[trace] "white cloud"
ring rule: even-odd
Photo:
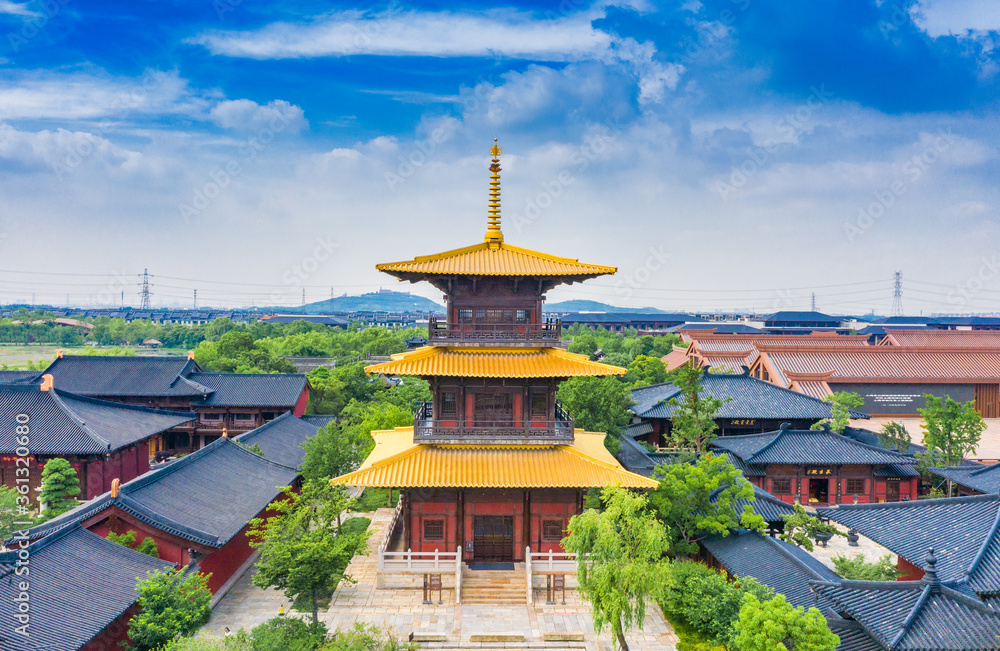
[[[36,17],[41,15],[30,9],[24,4],[13,2],[9,0],[0,0],[0,14],[17,15],[27,17]]]
[[[984,32],[1000,30],[1000,4],[993,0],[921,0],[912,9],[915,22],[932,37],[953,34],[965,34],[969,32]]]
[[[46,73],[33,73],[20,75],[0,86],[0,120],[30,119],[87,120],[106,118],[113,120],[124,119],[139,114],[195,114],[205,112],[210,100],[189,88],[187,81],[174,72],[148,70],[139,78],[117,78],[81,73],[64,74]]]
[[[190,40],[206,47],[214,54],[261,59],[359,55],[452,57],[457,56],[498,56],[545,61],[563,61],[599,57],[608,49],[613,40],[611,35],[592,27],[590,15],[578,14],[552,20],[539,20],[526,13],[503,10],[482,13],[418,12],[389,11],[380,14],[355,11],[339,12],[318,18],[309,23],[274,23],[254,32],[216,31],[204,33]]]
[[[264,106],[247,99],[219,101],[210,111],[210,118],[224,128],[254,130],[266,128],[296,132],[309,127],[304,115],[304,111],[300,107],[283,100],[273,100]]]

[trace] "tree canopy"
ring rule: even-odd
[[[631,493],[619,487],[607,487],[601,492],[605,507],[602,512],[588,510],[570,519],[569,534],[563,541],[565,550],[578,554],[578,580],[581,592],[591,603],[595,629],[601,631],[608,625],[622,650],[628,651],[625,631],[644,622],[647,603],[665,578],[668,566],[663,560],[669,546],[666,530],[662,523],[650,517],[647,508],[647,499],[644,495]]]
[[[207,587],[207,577],[199,572],[187,572],[183,568],[149,572],[146,579],[140,579],[137,584],[139,610],[129,622],[128,634],[136,651],[150,651],[159,649],[179,636],[190,636],[209,620],[211,613],[211,594]]]
[[[848,425],[851,418],[850,410],[861,408],[864,404],[863,398],[857,393],[842,391],[825,396],[823,400],[831,405],[831,417],[823,420],[813,425],[812,429],[822,429],[825,425],[829,425],[831,430],[841,434]]]
[[[612,452],[616,452],[619,444],[617,439],[630,419],[629,409],[634,403],[628,386],[613,376],[604,377],[574,377],[562,383],[557,390],[557,398],[574,418],[575,427],[594,432],[603,432],[607,434],[606,444]]]
[[[818,651],[834,651],[839,644],[839,638],[831,632],[824,617],[814,606],[806,611],[801,607],[797,608],[788,603],[784,595],[778,595],[763,602],[751,593],[744,598],[735,627],[733,646],[740,651]]]
[[[670,436],[676,445],[702,452],[716,436],[717,425],[714,418],[719,408],[730,399],[721,400],[702,392],[702,380],[704,373],[702,369],[685,364],[673,371],[671,381],[680,391],[680,395],[665,402],[674,408],[671,420]]]
[[[926,407],[918,409],[924,420],[921,424],[924,434],[923,442],[929,451],[939,451],[944,462],[947,466],[959,465],[966,455],[974,452],[987,425],[974,406],[974,401],[960,403],[949,397],[936,397],[925,393]]]
[[[251,547],[260,549],[261,553],[253,583],[260,587],[273,587],[283,590],[290,600],[304,594],[311,600],[313,623],[318,622],[318,604],[320,595],[335,586],[330,585],[356,553],[364,553],[368,532],[341,532],[339,524],[341,513],[346,509],[348,502],[344,487],[333,487],[327,480],[308,480],[298,493],[290,487],[282,487],[282,496],[268,506],[274,515],[265,519],[257,518],[250,521],[248,535]],[[345,574],[343,580],[350,582],[352,578]]]
[[[739,500],[753,501],[755,497],[753,487],[731,463],[726,455],[705,454],[694,463],[661,464],[655,469],[653,477],[661,484],[649,494],[649,504],[654,514],[665,527],[671,557],[681,557],[698,552],[697,541],[709,535],[728,535],[730,531],[737,529],[764,530],[766,522],[748,504],[738,511],[735,504]],[[709,498],[718,490],[715,501]]]
[[[79,503],[74,497],[81,493],[77,471],[64,458],[56,457],[46,462],[42,472],[41,490],[38,501],[45,506],[45,517],[53,518],[71,509]]]

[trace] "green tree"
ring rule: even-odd
[[[659,357],[654,357],[640,354],[627,366],[628,372],[624,379],[628,382],[631,387],[647,386],[662,383],[667,381],[667,371],[665,366]]]
[[[630,419],[629,409],[634,403],[627,385],[612,376],[602,377],[574,377],[562,383],[558,388],[557,397],[564,407],[574,418],[575,427],[594,432],[602,432],[608,434],[605,445],[613,452],[617,452],[618,438]]]
[[[946,396],[939,398],[925,393],[926,407],[918,410],[924,419],[921,426],[924,431],[924,445],[930,450],[937,450],[942,453],[945,464],[949,466],[959,465],[965,456],[975,450],[986,425],[981,416],[974,406],[974,402],[960,403]]]
[[[136,542],[136,532],[133,530],[129,530],[123,534],[119,534],[113,531],[108,532],[106,539],[117,544],[133,549],[135,548]]]
[[[822,429],[827,423],[834,432],[842,433],[848,425],[851,418],[850,410],[861,408],[864,404],[864,399],[859,395],[852,392],[840,391],[826,396],[822,399],[830,405],[831,417],[813,425],[811,429]]]
[[[337,631],[331,640],[321,647],[319,651],[415,651],[420,648],[419,644],[399,640],[391,627],[380,628],[374,625],[360,622],[355,622],[353,627],[346,631]]]
[[[881,429],[877,434],[880,446],[890,450],[894,449],[906,454],[911,446],[911,436],[902,423],[894,421],[890,421],[882,425]]]
[[[874,562],[867,562],[862,554],[857,554],[850,557],[838,554],[832,558],[836,573],[844,579],[868,581],[894,581],[905,574],[898,570],[890,555],[884,555]]]
[[[373,447],[373,438],[357,426],[346,426],[332,421],[324,428],[319,430],[317,435],[307,440],[303,445],[305,455],[300,468],[305,480],[329,479],[351,472],[359,467]]]
[[[340,516],[347,506],[346,491],[341,487],[333,487],[327,480],[306,481],[300,493],[289,487],[282,487],[282,496],[268,507],[276,514],[266,519],[256,518],[250,521],[248,534],[252,547],[261,549],[261,554],[253,581],[259,587],[275,587],[282,590],[291,599],[305,594],[311,599],[313,623],[318,622],[318,608],[320,595],[333,588],[331,584],[356,553],[366,553],[367,532],[340,533],[338,524]],[[352,578],[345,574],[342,580],[350,582]]]
[[[662,558],[669,548],[666,527],[648,512],[646,496],[629,492],[619,487],[607,487],[601,492],[605,508],[601,513],[589,510],[570,519],[569,534],[563,541],[563,548],[578,555],[578,580],[581,593],[591,602],[595,629],[600,631],[609,626],[621,649],[628,651],[625,632],[643,623],[648,601],[664,580],[668,566]]]
[[[0,541],[8,539],[17,529],[15,522],[28,517],[18,516],[18,498],[19,494],[16,489],[6,486],[0,486]]]
[[[726,535],[735,529],[765,530],[766,522],[747,504],[739,512],[736,507],[737,500],[753,501],[755,497],[753,487],[731,463],[726,455],[705,454],[695,463],[662,464],[655,469],[654,478],[661,484],[649,494],[649,504],[658,519],[665,525],[670,554],[676,558],[698,552],[697,541],[709,535]],[[718,490],[714,502],[709,498]]]
[[[780,594],[763,602],[752,594],[747,594],[743,602],[735,627],[733,646],[739,651],[787,651],[793,647],[796,651],[834,651],[839,644],[839,638],[831,632],[824,617],[818,609],[813,607],[806,611],[801,607],[795,608]]]
[[[678,446],[692,448],[700,454],[716,436],[717,425],[714,418],[719,408],[730,399],[721,400],[709,395],[702,395],[701,383],[704,373],[701,369],[685,364],[674,370],[672,382],[680,391],[679,396],[666,401],[666,404],[673,407],[670,436]]]
[[[672,615],[679,616],[710,641],[730,647],[734,624],[738,617],[741,606],[746,594],[752,594],[762,601],[773,597],[773,590],[750,577],[744,577],[737,581],[728,581],[717,571],[701,563],[690,561],[678,561],[670,564],[666,579],[663,584],[660,604],[664,611]]]
[[[816,534],[845,535],[833,525],[823,522],[808,513],[800,503],[793,504],[794,514],[782,515],[783,525],[782,531],[779,537],[783,541],[795,544],[811,552],[814,548],[812,539]]]
[[[63,458],[55,457],[46,462],[42,472],[42,481],[39,502],[45,506],[45,517],[51,519],[71,509],[80,503],[73,497],[81,493],[77,471]]]
[[[249,651],[314,651],[322,646],[328,637],[327,627],[321,622],[308,623],[295,617],[276,617],[254,627],[250,632],[248,643],[245,648]]]
[[[142,540],[135,548],[136,551],[156,558],[160,558],[158,547],[154,539],[149,537]]]
[[[140,609],[129,622],[128,634],[136,651],[150,651],[159,649],[178,636],[190,636],[209,620],[211,613],[211,594],[207,587],[207,577],[199,572],[186,572],[183,568],[149,572],[146,579],[139,579],[136,589],[139,594],[138,603]]]

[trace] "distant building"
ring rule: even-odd
[[[64,356],[58,357],[45,371],[36,374],[36,382],[44,374],[53,376],[56,389],[76,394],[114,402],[154,408],[197,413],[197,419],[177,426],[152,438],[150,454],[190,452],[212,442],[226,431],[233,435],[251,430],[290,410],[297,416],[304,414],[309,395],[306,377],[300,374],[247,374],[203,372],[191,356]]]
[[[350,324],[349,320],[341,316],[329,314],[319,315],[297,314],[275,314],[275,315],[262,317],[261,321],[268,323],[273,323],[288,324],[303,321],[307,323],[335,327],[346,327]]]

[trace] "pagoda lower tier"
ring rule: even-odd
[[[573,442],[563,445],[440,445],[415,442],[411,426],[372,433],[377,445],[359,470],[335,479],[335,483],[360,487],[402,488],[403,514],[403,547],[416,552],[450,552],[461,549],[463,562],[522,561],[526,546],[537,552],[562,551],[561,540],[565,536],[569,519],[582,511],[583,495],[587,489],[615,485],[636,489],[654,489],[658,482],[624,470],[604,446],[604,434],[576,430]]]

